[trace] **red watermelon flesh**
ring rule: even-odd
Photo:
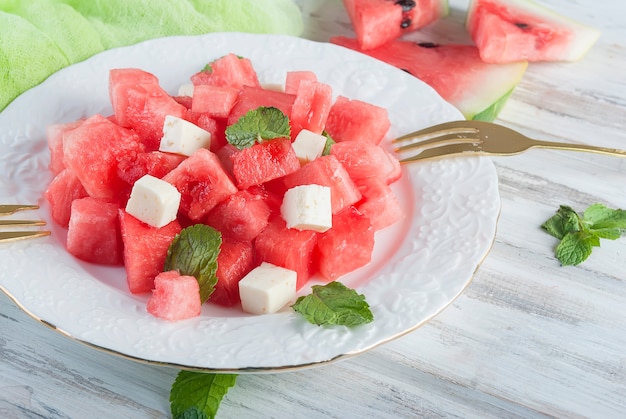
[[[257,75],[249,59],[230,53],[210,63],[202,70],[192,76],[191,80],[194,85],[201,85],[205,84],[219,86],[225,86],[240,89],[244,86],[248,86],[259,87],[260,85]]]
[[[368,178],[361,181],[359,189],[364,198],[355,206],[363,215],[369,219],[375,231],[380,230],[393,224],[402,219],[405,215],[400,203],[388,184],[383,180],[376,178]]]
[[[72,202],[76,199],[87,197],[88,195],[80,181],[70,169],[65,169],[55,176],[49,185],[45,193],[45,197],[50,206],[50,212],[53,220],[59,225],[63,227],[68,227],[71,211]]]
[[[278,138],[271,140],[257,143],[250,147],[241,150],[231,155],[232,166],[233,174],[239,188],[244,189],[276,179],[297,171],[300,167],[300,163],[294,151],[289,138]]]
[[[290,115],[291,111],[296,95],[278,91],[256,87],[243,86],[241,90],[236,104],[232,109],[228,119],[228,126],[237,122],[239,118],[251,110],[261,107],[274,107],[280,109],[286,116]]]
[[[346,141],[333,144],[330,150],[330,154],[335,156],[340,161],[347,171],[351,179],[359,186],[361,179],[375,178],[386,179],[395,177],[396,166],[392,161],[393,156],[380,146],[372,143],[357,141]]]
[[[313,71],[303,70],[298,70],[296,71],[288,71],[286,75],[285,81],[285,85],[284,89],[285,93],[293,94],[297,94],[297,92],[300,82],[304,80],[311,81],[318,81],[316,75]]]
[[[369,219],[352,206],[333,216],[333,228],[320,235],[317,243],[319,270],[320,274],[329,281],[333,280],[369,263],[371,259],[374,243],[374,230]]]
[[[230,115],[231,110],[238,99],[239,89],[225,86],[199,85],[194,87],[191,110],[194,112],[205,113],[209,116],[216,118],[226,118]]]
[[[69,253],[82,260],[103,265],[117,265],[121,263],[122,257],[122,245],[118,220],[118,205],[106,200],[89,197],[72,200],[70,217],[68,227],[66,247]]]
[[[313,273],[313,253],[317,240],[317,233],[310,230],[300,230],[287,228],[284,220],[279,215],[271,218],[267,227],[259,234],[254,242],[255,250],[259,260],[274,264],[297,272],[297,278],[296,289],[302,288],[310,278]]]
[[[200,299],[199,284],[195,277],[187,275],[181,275],[176,271],[160,272],[155,278],[154,283],[154,289],[147,302],[146,308],[148,312],[157,317],[172,321],[181,320],[199,316],[201,313],[201,308],[202,304]]]
[[[238,190],[222,166],[218,156],[207,149],[200,148],[162,178],[176,187],[181,194],[181,199],[179,212],[195,221],[202,219],[219,203]]]
[[[163,132],[163,123],[167,115],[183,118],[187,108],[177,102],[160,86],[157,78],[152,74],[139,69],[131,68],[111,69],[109,80],[109,93],[116,120],[120,126],[133,129],[141,138],[148,150],[158,150]]]
[[[226,238],[223,239],[217,261],[218,265],[216,275],[218,279],[213,292],[210,297],[209,301],[216,304],[229,307],[240,302],[238,283],[246,274],[252,270],[255,265],[253,246],[251,242],[243,242],[233,241]]]
[[[361,199],[361,194],[353,180],[350,177],[347,171],[334,155],[327,155],[318,158],[308,163],[297,171],[284,177],[283,181],[287,189],[302,185],[314,184],[329,187],[331,190],[331,203],[333,215],[356,203]]]
[[[354,99],[352,100],[343,96],[338,96],[331,108],[327,119],[325,128],[328,133],[336,142],[347,141],[363,141],[375,144],[379,144],[390,128],[390,123],[387,110],[383,108],[369,103]]]
[[[267,226],[270,213],[270,209],[268,205],[265,201],[265,196],[246,190],[242,190],[230,196],[216,206],[207,216],[205,223],[213,227],[222,233],[223,237],[227,237],[239,241],[246,242],[250,242]]]
[[[397,40],[378,48],[361,51],[356,40],[344,37],[332,37],[331,42],[363,53],[392,65],[409,73],[431,86],[444,99],[459,109],[467,119],[494,119],[499,109],[493,109],[493,106],[501,106],[521,79],[527,67],[527,62],[522,62],[498,65],[486,63],[481,59],[478,49],[471,45],[458,45],[454,44],[444,45]]]
[[[154,287],[154,278],[163,271],[168,249],[173,239],[182,230],[179,222],[175,220],[163,227],[156,228],[142,222],[122,209],[118,209],[118,213],[123,244],[124,245],[123,256],[126,270],[128,287],[131,293],[138,294],[150,292]]]
[[[303,80],[299,83],[294,102],[290,114],[291,137],[293,141],[303,128],[320,135],[324,130],[331,107],[333,103],[332,90],[330,85],[315,81]]]
[[[134,156],[122,157],[117,167],[119,177],[131,187],[140,178],[147,174],[158,178],[162,178],[181,163],[187,156],[171,153],[167,153],[159,151],[151,151],[149,152],[141,152]]]
[[[441,17],[448,14],[447,0],[342,0],[348,14],[357,37],[360,48],[365,49],[376,48],[405,34],[416,30],[436,21]]]
[[[89,195],[98,198],[111,199],[118,196],[121,190],[125,189],[124,183],[120,178],[117,171],[118,165],[121,159],[131,158],[144,151],[144,147],[139,138],[133,131],[120,127],[109,120],[99,115],[94,115],[85,120],[79,127],[64,134],[63,139],[63,152],[66,165],[74,172]]]
[[[46,127],[46,134],[48,146],[50,153],[50,163],[49,167],[52,173],[55,175],[61,172],[66,166],[64,161],[63,148],[63,135],[68,132],[78,127],[82,123],[82,119],[74,122],[56,124],[50,125]]]
[[[210,149],[212,152],[216,152],[228,143],[225,136],[226,122],[226,118],[215,118],[206,113],[199,113],[188,110],[185,116],[185,119],[203,129],[211,134]]]
[[[468,9],[466,26],[484,61],[491,63],[504,63],[522,61],[575,61],[580,59],[591,47],[599,37],[599,31],[570,19],[540,5],[527,0],[473,0]]]

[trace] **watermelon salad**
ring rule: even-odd
[[[597,40],[600,34],[597,30],[559,14],[530,0],[470,0],[466,14],[465,27],[469,42],[462,44],[443,44],[433,39],[415,41],[409,35],[447,16],[449,12],[447,0],[342,0],[355,32],[355,37],[336,36],[331,38],[330,42],[358,51],[408,72],[431,86],[447,101],[459,109],[467,119],[491,121],[495,119],[522,78],[529,62],[548,61],[573,61],[581,59]]]
[[[46,128],[53,178],[45,193],[53,221],[67,230],[66,251],[85,262],[110,266],[124,265],[129,293],[148,296],[147,311],[169,321],[199,316],[204,296],[210,304],[230,307],[239,305],[252,314],[273,312],[285,306],[313,278],[328,283],[371,262],[375,233],[403,219],[404,213],[390,186],[401,177],[400,161],[380,143],[391,126],[385,108],[339,95],[335,98],[330,86],[322,82],[310,71],[287,71],[283,89],[262,87],[250,59],[227,53],[191,76],[175,95],[165,92],[156,76],[139,68],[117,68],[109,71],[109,97],[114,112],[110,115],[92,115],[76,121],[52,125]],[[217,237],[215,283],[208,292],[192,275],[165,267],[172,257],[173,242],[192,243],[184,233],[202,225]]]

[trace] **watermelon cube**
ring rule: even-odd
[[[111,69],[109,77],[109,93],[116,120],[120,126],[133,129],[141,138],[148,150],[157,150],[159,147],[164,121],[167,115],[183,118],[187,108],[175,101],[159,84],[157,77],[150,73],[136,68]]]
[[[182,155],[157,151],[150,151],[148,152],[140,152],[135,155],[123,156],[120,160],[117,167],[117,172],[120,178],[131,187],[138,179],[147,174],[161,179],[164,176],[180,164],[186,157]]]
[[[154,284],[154,289],[147,302],[147,311],[153,315],[160,318],[171,321],[182,320],[195,317],[201,315],[201,308],[202,304],[200,299],[199,284],[195,277],[187,275],[181,275],[176,271],[169,271],[160,273],[155,277]]]
[[[238,284],[243,277],[254,268],[255,264],[253,244],[249,242],[237,242],[224,237],[217,260],[218,266],[216,274],[218,279],[213,292],[210,297],[209,301],[219,305],[228,307],[236,305],[240,300]]]
[[[80,181],[70,169],[65,169],[55,176],[49,185],[45,193],[45,197],[50,206],[50,212],[53,220],[59,225],[63,227],[68,227],[71,211],[72,202],[76,199],[87,197],[88,195]]]
[[[243,86],[239,95],[238,101],[232,109],[228,119],[228,126],[237,122],[239,118],[251,110],[256,109],[262,106],[267,107],[274,107],[280,110],[287,116],[291,115],[291,109],[295,100],[296,95],[278,91],[257,87]]]
[[[207,149],[201,148],[195,152],[181,163],[173,170],[162,178],[176,187],[181,194],[180,212],[192,220],[196,221],[203,218],[219,203],[238,190],[222,166],[218,156]]]
[[[250,60],[246,58],[238,56],[232,53],[226,55],[217,59],[210,63],[202,70],[192,76],[191,80],[194,86],[201,85],[208,85],[232,87],[236,89],[240,89],[244,86],[260,87],[260,84],[257,75]]]
[[[125,186],[117,171],[118,165],[122,159],[133,158],[136,154],[144,151],[144,147],[136,134],[132,131],[121,127],[99,115],[94,115],[85,120],[80,126],[64,134],[63,139],[63,152],[66,165],[74,172],[89,195],[96,198],[111,199],[117,196]]]
[[[121,263],[122,247],[118,217],[118,205],[107,200],[89,197],[72,200],[70,217],[68,227],[66,247],[68,252],[78,258],[88,262],[106,265],[116,265]]]
[[[356,99],[352,100],[339,95],[330,110],[326,124],[326,130],[329,134],[336,142],[345,141],[363,141],[375,144],[379,144],[390,128],[390,123],[387,110],[381,107],[365,102]]]
[[[205,222],[213,227],[222,233],[223,237],[228,237],[239,241],[250,242],[267,226],[270,213],[270,209],[262,194],[254,193],[248,190],[242,190],[230,196],[216,206],[208,215]]]
[[[351,206],[333,217],[333,228],[320,235],[317,243],[318,267],[320,274],[330,282],[356,269],[366,265],[370,262],[374,246],[374,230],[369,219],[359,212],[356,208]]]
[[[336,156],[345,168],[352,179],[359,185],[361,180],[371,178],[387,179],[395,177],[396,166],[391,160],[388,152],[378,145],[367,142],[357,141],[346,141],[336,143],[331,146],[330,154]]]
[[[224,86],[199,85],[194,87],[191,110],[194,112],[205,113],[210,117],[219,118],[227,118],[238,98],[240,90],[232,87]]]
[[[300,163],[291,144],[290,138],[278,138],[276,139],[257,143],[250,147],[241,150],[231,155],[233,175],[240,189],[244,189],[276,179],[297,171],[300,167]]]
[[[48,146],[50,153],[50,163],[49,167],[53,175],[60,173],[66,166],[64,161],[63,148],[63,135],[68,132],[78,127],[82,122],[82,120],[66,123],[53,124],[46,127],[46,134]]]
[[[378,231],[395,223],[403,218],[405,214],[397,198],[385,180],[376,178],[370,178],[362,180],[359,188],[364,198],[355,206],[361,213],[369,219],[375,231]]]
[[[313,254],[317,241],[318,233],[310,230],[300,230],[287,228],[284,220],[279,215],[271,218],[267,227],[259,234],[254,242],[255,251],[259,260],[292,270],[297,272],[297,279],[296,290],[302,288],[310,278],[314,271],[312,260]]]
[[[330,85],[315,81],[303,80],[299,84],[294,102],[290,112],[291,135],[293,141],[303,128],[320,135],[323,131],[333,102],[332,89]]]
[[[361,195],[356,184],[350,177],[348,172],[334,155],[327,155],[318,158],[310,162],[295,172],[284,177],[283,182],[288,190],[296,186],[313,184],[330,187],[331,191],[331,197],[332,213],[335,214],[358,202],[361,198]]]
[[[300,82],[304,80],[313,81],[317,81],[317,76],[313,71],[303,70],[297,71],[288,71],[286,74],[285,85],[284,92],[291,94],[297,94],[297,92]]]
[[[173,239],[182,229],[177,219],[163,227],[159,228],[152,227],[140,221],[120,208],[118,213],[123,244],[124,245],[123,256],[126,270],[128,287],[131,293],[138,294],[150,292],[154,287],[154,278],[163,271],[168,249]]]

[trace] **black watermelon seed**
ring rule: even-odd
[[[529,25],[525,23],[519,22],[514,24],[516,25],[514,26],[516,26],[521,29],[525,29],[529,28]]]
[[[418,43],[417,45],[424,48],[435,48],[439,46],[438,44],[431,42],[420,42],[422,43]]]

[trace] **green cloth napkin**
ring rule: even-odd
[[[299,36],[303,29],[302,17],[299,8],[290,0],[0,0],[0,110],[4,109],[12,100],[24,91],[40,83],[53,73],[66,66],[83,60],[106,49],[133,44],[147,39],[175,35],[192,35],[214,32],[234,31],[256,33],[275,33]]]

